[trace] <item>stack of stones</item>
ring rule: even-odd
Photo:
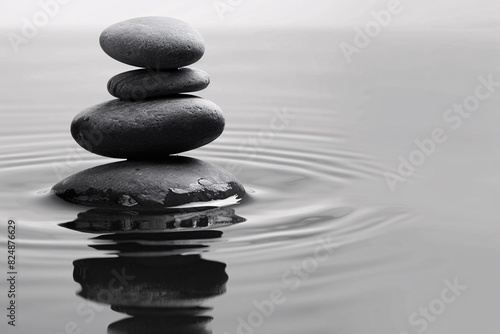
[[[111,78],[108,83],[108,92],[117,98],[86,109],[76,115],[71,125],[71,134],[79,145],[91,152],[108,157],[129,159],[125,161],[95,167],[70,176],[54,186],[53,193],[71,203],[100,207],[165,208],[195,202],[202,202],[243,196],[245,191],[240,182],[226,170],[198,159],[171,155],[204,146],[219,137],[224,130],[225,122],[222,112],[216,104],[205,99],[183,93],[201,90],[209,85],[209,76],[201,70],[183,67],[197,62],[204,55],[204,42],[200,33],[192,26],[182,21],[164,17],[145,17],[124,21],[113,25],[104,30],[100,37],[100,45],[107,54],[116,60],[142,69],[121,73]]]

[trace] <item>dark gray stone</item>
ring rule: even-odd
[[[54,194],[69,202],[82,205],[98,207],[126,207],[135,209],[166,208],[196,202],[205,205],[211,205],[207,201],[225,199],[235,195],[241,198],[246,194],[243,186],[233,175],[224,169],[210,163],[189,157],[174,156],[161,161],[125,161],[107,164],[91,168],[72,175],[53,186],[52,190]]]
[[[107,88],[109,93],[114,96],[123,100],[132,101],[141,101],[149,98],[170,96],[176,94],[181,93],[198,91],[207,87],[210,81],[208,74],[202,70],[189,68],[183,68],[165,71],[145,70],[137,70],[125,72],[114,76],[108,81]]]
[[[110,26],[103,31],[100,36],[100,44],[105,53],[116,60],[134,66],[156,69],[173,69],[192,64],[199,60],[204,55],[204,42],[202,36],[194,27],[183,21],[166,17],[141,17],[120,22]]]
[[[127,102],[116,99],[93,106],[84,110],[75,116],[71,125],[71,133],[76,142],[84,148],[93,153],[109,157],[135,159],[162,159],[169,155],[187,151],[207,144],[220,136],[224,129],[225,122],[222,112],[218,106],[212,102],[201,98],[189,95],[177,95],[172,97],[134,102]]]

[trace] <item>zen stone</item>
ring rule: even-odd
[[[107,88],[109,93],[114,96],[123,100],[132,101],[141,101],[148,98],[169,96],[180,93],[191,92],[202,90],[207,87],[210,81],[209,76],[206,72],[198,69],[184,68],[166,71],[144,70],[137,70],[125,72],[114,76],[108,81]]]
[[[82,205],[100,207],[126,207],[136,209],[165,208],[192,203],[199,203],[203,205],[210,205],[209,201],[226,199],[233,196],[243,198],[245,191],[241,183],[230,173],[224,169],[207,162],[192,158],[177,156],[160,161],[124,161],[102,165],[85,170],[68,177],[55,185],[52,190],[56,195],[69,202]]]
[[[221,135],[224,129],[225,122],[222,112],[218,106],[212,102],[201,98],[189,95],[178,95],[174,97],[132,102],[113,100],[96,105],[86,109],[75,116],[71,125],[71,133],[76,142],[84,148],[93,153],[109,157],[136,159],[162,159],[169,155],[191,150],[209,143]]]
[[[173,69],[192,64],[199,60],[204,55],[204,41],[200,33],[193,27],[187,23],[176,19],[164,17],[141,17],[119,22],[105,29],[100,36],[100,44],[105,53],[116,60],[134,66],[156,69]]]

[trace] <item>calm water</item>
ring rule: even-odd
[[[184,227],[160,224],[175,218],[159,214],[146,217],[129,212],[116,214],[68,204],[49,194],[50,186],[72,173],[114,160],[95,156],[81,149],[71,138],[68,127],[74,115],[84,108],[110,98],[105,89],[110,76],[130,68],[107,57],[97,45],[98,31],[61,33],[47,30],[16,55],[6,48],[1,62],[0,187],[2,252],[0,262],[7,278],[7,219],[15,220],[17,228],[17,327],[8,326],[6,316],[2,314],[1,333],[253,333],[498,333],[500,329],[500,223],[500,182],[499,125],[500,86],[455,129],[442,118],[447,109],[473,95],[480,76],[500,81],[498,33],[490,32],[384,32],[347,65],[337,45],[354,37],[352,31],[205,31],[207,50],[203,59],[195,65],[211,74],[211,86],[198,94],[218,103],[225,112],[227,127],[223,135],[211,145],[183,154],[215,163],[236,173],[249,193],[243,202],[207,212],[191,212],[175,217]],[[407,159],[417,147],[414,141],[430,138],[434,128],[441,128],[447,138],[392,192],[383,173],[397,171],[400,155]],[[2,310],[8,304],[6,279],[2,279]],[[156,233],[137,233],[136,229],[149,229]]]

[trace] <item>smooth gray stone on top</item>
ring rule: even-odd
[[[207,87],[210,81],[208,74],[202,70],[189,68],[182,68],[167,71],[143,70],[135,70],[122,73],[115,75],[108,81],[107,88],[109,93],[114,96],[123,100],[132,101],[141,101],[150,98],[167,96],[181,93],[198,91]]]
[[[199,60],[204,54],[204,42],[202,36],[194,27],[183,21],[166,17],[153,17],[136,18],[120,22],[110,26],[103,31],[100,36],[100,44],[105,53],[117,60],[126,64],[140,67],[156,69],[174,69],[192,64]]]
[[[103,207],[130,207],[135,209],[148,208],[163,208],[181,205],[194,202],[205,202],[213,200],[225,199],[234,195],[242,198],[245,193],[243,186],[233,175],[224,169],[208,162],[188,157],[174,156],[161,161],[124,161],[97,166],[72,175],[53,186],[52,191],[56,195],[69,202],[88,206]]]
[[[209,143],[221,135],[224,129],[225,121],[221,110],[216,104],[208,100],[190,95],[178,95],[168,98],[161,98],[136,102],[129,102],[116,99],[99,104],[86,109],[75,116],[71,125],[71,133],[76,142],[84,148],[93,153],[109,157],[135,159],[163,159],[169,155],[191,150]]]

